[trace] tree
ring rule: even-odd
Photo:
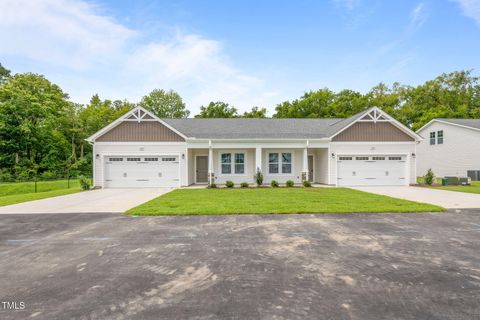
[[[266,108],[253,107],[251,110],[252,111],[247,111],[243,113],[242,117],[245,118],[266,118],[266,114],[267,112]]]
[[[0,84],[4,83],[6,80],[6,79],[10,77],[10,70],[7,69],[3,67],[1,63],[0,64]]]
[[[179,94],[171,90],[167,92],[163,90],[159,89],[155,89],[147,95],[143,97],[139,104],[139,105],[148,110],[152,112],[160,118],[185,118],[189,116],[190,112],[186,108],[185,104]]]
[[[335,93],[326,88],[316,91],[306,92],[301,98],[293,101],[291,103],[287,101],[277,105],[276,112],[272,117],[279,118],[310,118],[333,117],[337,114],[331,112],[331,105],[335,97]]]
[[[195,118],[233,118],[238,117],[237,109],[224,102],[219,101],[215,102],[211,102],[206,106],[200,106],[200,113],[195,116]]]

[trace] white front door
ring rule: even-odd
[[[338,156],[337,165],[338,175],[337,177],[339,186],[373,186],[406,185],[407,181],[406,179],[407,169],[405,156],[395,155],[344,155]]]
[[[179,186],[179,161],[178,156],[170,155],[160,155],[155,156],[109,156],[105,157],[105,179],[104,188],[126,188],[149,187],[174,187]]]

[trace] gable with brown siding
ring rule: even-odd
[[[99,142],[175,142],[186,141],[182,137],[158,121],[144,121],[140,122],[134,121],[124,121],[95,140]]]
[[[384,142],[391,141],[395,142],[404,141],[414,141],[415,139],[389,122],[357,122],[345,130],[334,137],[332,141],[376,142]]]

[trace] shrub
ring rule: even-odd
[[[41,173],[40,178],[42,180],[51,180],[55,178],[56,178],[56,174],[54,172],[48,171],[44,171],[46,172]]]
[[[214,183],[210,183],[207,187],[207,188],[211,188],[212,189],[217,188],[217,185]]]
[[[15,180],[15,179],[14,175],[9,172],[8,172],[5,170],[0,172],[0,182],[14,182]]]
[[[434,180],[435,176],[432,170],[433,169],[428,169],[428,170],[424,177],[424,182],[428,185],[432,185]]]
[[[286,186],[289,187],[293,187],[294,185],[294,181],[292,180],[287,180],[286,182]]]
[[[82,189],[85,190],[89,190],[91,186],[91,184],[90,179],[89,179],[84,176],[80,176],[79,179],[80,184]]]
[[[248,188],[249,186],[250,185],[246,182],[243,182],[240,184],[241,188]]]
[[[272,188],[273,187],[278,187],[279,185],[279,184],[276,180],[272,180],[270,184]]]
[[[232,181],[228,180],[225,182],[226,187],[228,188],[232,188],[234,187],[234,183]]]
[[[257,168],[257,170],[254,176],[254,178],[256,182],[257,186],[261,186],[263,184],[263,180],[264,178],[262,172],[261,173],[260,168]]]
[[[311,187],[312,186],[310,181],[306,180],[304,181],[303,182],[303,186],[306,187]]]

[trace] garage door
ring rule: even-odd
[[[104,186],[107,188],[126,188],[149,187],[174,187],[179,186],[179,165],[178,156],[170,155],[163,155],[161,156],[111,156],[105,157],[105,182]]]
[[[337,161],[338,175],[338,185],[343,186],[350,186],[401,185],[406,185],[406,160],[405,156],[395,155],[374,155],[376,156],[368,155],[363,156],[353,155],[351,156],[339,156]]]

